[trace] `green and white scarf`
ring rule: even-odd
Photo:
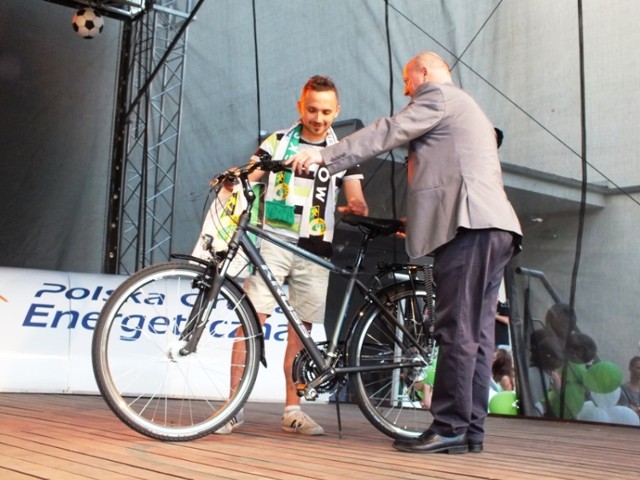
[[[295,172],[288,170],[275,174],[275,181],[268,186],[265,201],[265,223],[273,228],[287,230],[298,234],[299,238],[322,237],[326,230],[325,212],[327,196],[331,191],[330,187],[331,177],[326,169],[322,168],[317,171],[313,179],[300,177],[296,178]],[[292,128],[280,139],[274,153],[273,158],[286,160],[298,152],[302,127],[301,122],[296,122]],[[297,219],[295,213],[295,197],[305,197],[301,215]],[[337,139],[332,128],[328,130],[326,141],[327,146],[336,143]]]

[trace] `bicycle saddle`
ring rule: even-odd
[[[351,225],[363,228],[373,235],[390,235],[398,232],[402,230],[404,226],[402,221],[395,219],[385,219],[363,216],[350,214],[346,214],[342,218],[343,221]]]

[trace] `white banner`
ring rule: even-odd
[[[91,364],[91,344],[93,331],[100,311],[110,294],[126,277],[122,276],[72,273],[0,267],[0,319],[4,332],[0,355],[0,392],[98,393]],[[268,369],[261,368],[251,397],[251,401],[283,401],[285,390],[284,374],[282,366],[287,336],[287,321],[278,306],[264,328],[266,354]],[[324,329],[317,325],[313,331],[313,337],[317,342],[325,339]]]

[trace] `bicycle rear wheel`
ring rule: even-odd
[[[262,351],[259,322],[253,307],[242,290],[233,281],[225,281],[218,296],[216,306],[202,305],[206,326],[195,352],[184,355],[180,350],[186,344],[180,336],[194,307],[203,297],[197,283],[204,273],[204,266],[183,263],[167,263],[146,268],[128,278],[113,292],[101,311],[93,337],[92,356],[95,378],[101,393],[112,411],[127,425],[148,437],[172,441],[185,441],[207,435],[226,423],[242,406],[250,394],[256,378]],[[241,342],[245,357],[236,366],[240,381],[234,392],[230,390],[232,349],[234,342]]]
[[[417,347],[411,343],[399,328],[392,326],[377,305],[368,305],[355,315],[357,319],[348,341],[349,366],[370,366],[379,367],[371,371],[350,374],[350,387],[362,412],[372,425],[385,434],[396,439],[416,438],[428,427],[430,418],[416,393],[415,385],[423,376],[426,369],[432,362],[431,355],[422,355]],[[433,313],[433,298],[427,294],[423,288],[415,290],[410,284],[399,284],[382,289],[377,295],[384,305],[421,345],[432,353],[434,347],[433,338],[423,312]],[[414,365],[401,367],[400,362]]]

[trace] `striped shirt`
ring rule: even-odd
[[[339,191],[344,180],[359,180],[363,179],[360,169],[356,167],[333,175],[323,198],[325,216],[324,220],[325,226],[323,235],[300,235],[302,219],[309,219],[311,214],[309,197],[313,194],[315,172],[304,173],[293,177],[292,182],[293,187],[287,199],[287,204],[293,205],[295,219],[293,225],[284,225],[276,221],[271,221],[263,216],[262,221],[265,230],[274,233],[312,253],[329,258],[332,253],[331,245],[333,238],[335,223],[335,212]],[[280,130],[269,136],[260,146],[254,155],[259,157],[263,155],[273,158],[281,141],[289,141],[285,136],[290,130]],[[282,173],[269,173],[266,191],[261,201],[266,202],[277,198],[276,187],[279,183],[277,175]],[[312,143],[301,137],[298,146],[298,151],[310,148],[324,148],[327,144],[326,140],[320,143]],[[261,213],[267,209],[261,208]]]

